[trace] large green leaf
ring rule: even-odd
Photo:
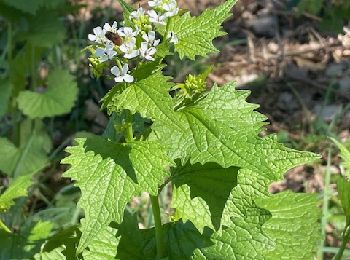
[[[233,113],[232,111],[237,101],[232,95],[242,102],[241,98],[245,91],[236,90],[232,84],[228,84],[222,87],[214,87],[208,95],[194,104],[178,111],[174,111],[174,102],[168,93],[169,87],[173,85],[167,82],[168,78],[156,73],[148,78],[126,88],[120,95],[110,98],[108,106],[110,111],[128,109],[134,113],[138,112],[144,117],[154,120],[152,127],[155,136],[166,148],[173,159],[180,158],[184,161],[190,158],[191,163],[200,163],[215,162],[224,167],[236,166],[270,174],[271,178],[278,179],[283,173],[296,165],[312,161],[319,157],[311,153],[295,151],[277,143],[274,137],[260,138],[257,134],[262,124],[263,117],[256,114],[251,104],[241,105],[241,114],[244,110],[245,117],[241,117],[239,112]],[[217,96],[221,98],[221,102],[210,102],[210,100],[217,100]],[[224,122],[225,117],[229,118],[228,122]]]
[[[117,252],[116,250],[119,242],[119,238],[116,237],[117,230],[115,230],[109,227],[107,227],[107,228],[100,233],[99,233],[97,237],[94,238],[89,246],[89,250],[84,250],[82,254],[83,254],[84,260],[111,260],[115,259]]]
[[[55,44],[60,43],[65,37],[65,28],[62,22],[59,18],[55,12],[50,11],[46,10],[43,10],[35,16],[28,18],[28,30],[22,32],[17,36],[17,40],[24,41],[32,46],[39,47],[44,47],[51,48]]]
[[[313,194],[296,194],[288,192],[265,197],[259,200],[259,205],[267,208],[260,210],[268,212],[264,218],[256,218],[252,221],[237,217],[232,218],[229,226],[222,229],[222,232],[214,232],[207,227],[201,232],[189,221],[185,222],[177,221],[163,225],[165,235],[164,240],[168,259],[275,259],[311,259],[315,251],[319,237],[318,226],[319,211],[317,207],[317,200]],[[154,234],[154,229],[139,230],[136,217],[126,213],[123,223],[118,228],[118,236],[120,236],[117,259],[153,259],[156,255],[156,244]]]
[[[311,259],[314,257],[317,246],[319,242],[321,232],[320,231],[319,220],[321,213],[317,206],[318,202],[316,194],[300,194],[289,192],[284,192],[262,199],[257,199],[257,204],[270,212],[272,216],[262,227],[262,231],[273,240],[276,246],[271,252],[267,252],[264,254],[267,259],[293,259],[298,260]]]
[[[146,191],[154,195],[158,194],[158,187],[163,183],[164,179],[168,174],[166,170],[172,163],[170,159],[166,156],[158,143],[154,142],[133,142],[125,144],[120,144],[95,137],[87,139],[77,139],[78,145],[68,148],[70,155],[61,162],[70,164],[73,166],[63,175],[77,181],[77,184],[81,190],[82,196],[78,204],[85,212],[85,217],[82,221],[82,236],[80,240],[78,251],[80,252],[90,244],[93,238],[97,235],[112,221],[121,222],[126,204],[130,201],[132,197],[140,194],[141,192]]]
[[[201,232],[205,226],[218,229],[220,225],[222,214],[233,187],[237,185],[238,167],[223,168],[215,163],[210,163],[203,165],[199,164],[191,165],[187,163],[185,166],[178,165],[172,172],[171,180],[174,186],[172,201],[172,207],[176,208],[176,218],[180,218],[184,221],[191,220]]]
[[[23,91],[19,94],[18,99],[18,105],[20,109],[25,114],[31,118],[37,118],[50,117],[67,113],[70,111],[75,102],[78,90],[77,85],[75,81],[68,71],[62,70],[55,70],[49,75],[48,80],[48,88],[42,93],[31,91]]]
[[[38,9],[42,6],[45,1],[46,0],[32,0],[29,2],[26,0],[15,0],[17,1],[9,0],[0,0],[2,1],[9,6],[13,7],[27,13],[34,14],[35,14]]]
[[[213,9],[208,9],[199,16],[197,17],[191,17],[190,13],[188,12],[181,16],[177,16],[171,19],[168,27],[168,31],[173,31],[178,38],[178,42],[175,46],[175,50],[178,52],[181,59],[185,56],[194,60],[196,55],[205,56],[209,53],[217,52],[217,50],[212,43],[214,38],[224,35],[225,33],[221,31],[223,21],[229,17],[231,9],[237,0],[227,0],[225,3]]]
[[[27,43],[23,47],[23,48],[19,50],[17,54],[14,58],[10,63],[9,67],[11,68],[9,71],[10,82],[12,83],[13,89],[12,93],[12,97],[17,97],[20,91],[24,90],[27,85],[27,80],[28,76],[31,72],[32,68],[37,66],[41,59],[42,49],[37,47],[34,47]]]
[[[64,3],[64,0],[49,0],[51,1],[43,0],[29,0],[31,1],[25,0],[14,0],[16,1],[10,0],[1,0],[2,2],[11,7],[13,7],[23,12],[28,13],[32,15],[35,15],[38,9],[42,7],[47,7],[54,8],[58,6],[59,5]]]

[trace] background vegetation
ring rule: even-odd
[[[0,259],[6,259],[15,252],[18,258],[31,257],[36,250],[37,242],[64,227],[73,227],[78,223],[81,213],[76,204],[80,194],[70,181],[61,177],[67,167],[59,162],[65,155],[64,148],[71,143],[74,137],[103,133],[108,124],[106,114],[100,111],[100,100],[114,83],[108,78],[96,80],[91,76],[84,48],[87,44],[87,34],[97,25],[122,19],[121,9],[117,1],[38,0],[24,1],[0,0],[0,194],[4,193],[12,181],[30,183],[30,177],[34,179],[26,197],[22,197],[1,208]],[[298,167],[287,173],[283,182],[273,184],[269,189],[274,193],[289,189],[298,192],[311,192],[319,194],[323,216],[320,221],[324,242],[320,243],[318,257],[329,259],[336,253],[342,242],[342,231],[347,223],[337,191],[336,183],[344,172],[338,150],[329,137],[333,138],[350,148],[350,29],[343,30],[344,26],[349,26],[350,2],[346,0],[270,0],[240,0],[233,10],[234,16],[223,25],[229,34],[215,42],[221,53],[206,59],[197,60],[195,64],[186,60],[173,59],[166,61],[170,66],[166,72],[180,82],[188,73],[201,72],[214,65],[213,72],[209,75],[210,81],[222,84],[233,80],[237,82],[240,88],[252,90],[250,101],[261,105],[259,111],[267,115],[270,122],[265,133],[276,133],[279,139],[290,147],[317,152],[322,155],[323,160],[312,166]],[[153,225],[150,202],[146,193],[130,202],[130,209],[138,212],[141,227],[149,227]],[[215,0],[179,1],[181,7],[189,9],[195,14],[207,7],[216,5],[221,1]],[[166,215],[171,210],[168,205],[170,187],[161,196]],[[3,238],[10,229],[17,244]],[[350,250],[345,250],[344,257],[350,259]],[[144,5],[141,0],[134,5]]]

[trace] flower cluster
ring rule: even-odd
[[[129,68],[129,60],[136,59],[140,59],[144,61],[155,61],[154,57],[157,51],[157,47],[161,40],[157,39],[156,30],[158,26],[166,26],[167,22],[169,18],[178,14],[179,9],[175,0],[155,0],[148,2],[150,10],[146,10],[141,7],[130,13],[128,26],[118,28],[118,23],[114,22],[111,26],[108,22],[102,27],[97,27],[93,29],[93,34],[88,34],[88,39],[97,44],[94,49],[96,60],[98,64],[111,60],[116,62],[117,64],[111,68],[111,73],[115,76],[114,79],[117,82],[133,82],[133,77],[130,73]],[[174,32],[169,31],[166,38],[171,43],[177,44],[178,40]]]

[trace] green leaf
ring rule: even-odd
[[[37,127],[31,132],[31,121],[25,121],[21,123],[20,140],[20,146],[18,147],[5,138],[0,138],[0,159],[0,170],[10,176],[14,177],[31,174],[35,173],[47,165],[48,161],[47,154],[51,148],[51,142],[50,138],[43,130],[41,124],[37,124]]]
[[[53,45],[58,43],[62,41],[65,37],[65,28],[62,22],[59,18],[55,12],[49,11],[44,9],[39,13],[35,16],[28,18],[28,30],[21,32],[18,36],[18,40],[24,41],[28,43],[32,46],[39,47],[45,47],[49,48],[53,47]]]
[[[32,184],[31,175],[27,175],[25,176],[20,176],[15,179],[10,185],[8,189],[0,196],[0,212],[5,211],[11,207],[15,203],[14,200],[15,199],[19,197],[22,197],[27,195],[27,191],[28,187]]]
[[[14,59],[10,63],[10,71],[9,69],[10,82],[12,83],[13,89],[12,97],[17,97],[20,91],[24,90],[27,85],[27,77],[31,72],[32,68],[37,66],[41,59],[42,52],[41,48],[34,47],[27,43],[17,54]]]
[[[150,260],[156,258],[156,249],[155,232],[154,228],[150,229],[139,229],[137,220],[135,215],[132,215],[126,212],[124,216],[124,221],[118,226],[118,236],[120,236],[120,242],[117,251],[117,259],[125,260],[130,259],[143,259]],[[206,232],[206,236],[203,236],[194,226],[190,221],[183,223],[181,220],[176,222],[163,225],[165,237],[164,238],[169,260],[176,259],[190,259],[196,249],[205,247],[213,244],[210,240],[211,231],[207,229]]]
[[[43,252],[37,253],[34,257],[35,260],[65,260],[67,259],[63,253],[61,252],[65,249],[62,245],[62,247],[57,248],[49,252]]]
[[[40,221],[36,223],[32,229],[27,239],[28,239],[29,242],[35,242],[33,241],[43,240],[49,237],[53,227],[53,223],[49,221]]]
[[[271,252],[267,252],[264,254],[267,259],[300,259],[300,260],[313,258],[319,242],[321,231],[320,233],[319,219],[321,214],[317,206],[318,202],[316,194],[300,194],[289,192],[283,192],[257,201],[257,204],[270,212],[272,216],[262,227],[262,231],[273,240],[276,246]]]
[[[305,12],[309,13],[313,15],[318,15],[318,14],[322,8],[323,4],[323,1],[315,0],[302,0],[304,1],[300,1],[298,5],[298,11],[301,13]]]
[[[32,0],[29,2],[26,0],[15,0],[17,1],[9,0],[1,0],[9,6],[13,7],[24,12],[34,15],[36,12],[45,1],[46,0]]]
[[[61,115],[69,112],[74,104],[78,92],[77,85],[75,81],[68,71],[62,70],[55,70],[49,75],[48,80],[48,88],[42,93],[31,91],[23,91],[19,94],[18,99],[18,105],[20,110],[30,118],[35,118],[52,117],[57,115]]]
[[[154,142],[133,142],[125,144],[121,144],[109,141],[97,137],[88,139],[77,139],[78,145],[71,147],[67,150],[71,155],[61,162],[73,165],[67,172],[63,175],[77,181],[77,184],[81,190],[82,196],[78,204],[85,212],[85,217],[82,221],[82,236],[79,243],[78,252],[80,252],[90,244],[93,238],[99,234],[111,221],[121,222],[126,204],[130,201],[132,197],[140,194],[141,192],[146,191],[154,195],[158,194],[158,187],[163,183],[164,179],[168,174],[165,169],[172,164],[170,159],[166,156],[158,143]]]
[[[221,32],[222,24],[230,15],[230,11],[237,0],[227,0],[225,3],[213,9],[208,9],[197,17],[191,17],[190,13],[188,12],[181,16],[176,16],[170,20],[167,31],[173,31],[178,38],[178,42],[175,46],[175,51],[178,52],[181,59],[185,56],[193,60],[194,60],[196,55],[205,57],[209,53],[213,53],[218,51],[214,46],[212,42],[214,38],[227,34],[222,31]]]
[[[342,163],[343,163],[345,171],[345,175],[350,179],[350,152],[346,146],[335,139],[333,138],[330,139],[337,145],[337,146],[340,151],[340,155],[343,161]]]
[[[199,231],[203,231],[204,227],[207,226],[213,229],[218,229],[220,225],[222,214],[233,187],[237,185],[238,168],[234,167],[227,168],[223,168],[214,163],[208,163],[203,165],[199,164],[191,165],[187,163],[185,166],[178,165],[172,172],[171,181],[174,186],[172,202],[172,207],[176,208],[176,218],[180,218],[184,221],[191,220]]]
[[[7,112],[9,101],[11,94],[12,88],[12,84],[7,80],[2,80],[4,81],[0,82],[0,118]]]
[[[135,11],[134,10],[134,8],[123,0],[118,0],[118,1],[121,6],[123,10],[123,14],[124,20],[125,25],[129,26],[132,25],[132,21],[131,23],[129,16],[130,17],[131,12]]]
[[[102,232],[98,234],[98,236],[94,238],[89,246],[89,250],[84,250],[82,254],[84,258],[84,260],[111,260],[115,259],[116,253],[116,249],[118,245],[120,239],[115,236],[118,230],[115,230],[109,227],[106,227],[108,228],[102,231]]]
[[[185,162],[189,157],[191,163],[201,163],[214,162],[224,167],[236,166],[270,174],[273,179],[279,179],[281,175],[291,168],[299,164],[313,161],[319,157],[311,153],[295,151],[277,143],[273,136],[262,138],[256,135],[263,124],[261,121],[265,118],[253,110],[255,106],[244,102],[238,112],[233,112],[236,104],[242,101],[242,96],[247,96],[245,91],[235,90],[233,85],[229,84],[222,87],[214,87],[208,95],[194,104],[178,111],[174,111],[174,103],[167,91],[173,85],[167,82],[168,78],[157,73],[147,78],[129,86],[120,94],[110,98],[107,106],[111,112],[123,109],[128,109],[134,113],[138,112],[144,117],[150,118],[155,122],[152,126],[154,138],[159,140],[166,148],[173,159],[181,158]]]
[[[350,217],[350,182],[341,177],[337,180],[337,187],[339,196],[344,212],[347,217]]]

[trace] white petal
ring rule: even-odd
[[[155,60],[152,56],[148,55],[146,55],[145,58],[147,60],[154,61]]]
[[[95,28],[94,27],[93,31],[96,36],[103,34],[103,31],[101,27],[99,26]]]
[[[153,10],[149,10],[148,13],[148,15],[152,18],[158,18],[158,14]]]
[[[126,28],[122,27],[121,28],[117,30],[118,35],[123,36],[125,36],[124,29]]]
[[[103,29],[106,33],[106,31],[111,31],[112,28],[111,27],[109,23],[105,23],[103,27]]]
[[[114,81],[117,82],[123,82],[123,77],[119,76],[118,76],[114,78]]]
[[[88,34],[88,39],[91,41],[96,41],[96,35],[92,34]]]
[[[153,42],[155,39],[155,31],[149,31],[148,35],[150,42]]]
[[[110,58],[105,54],[103,55],[99,58],[101,62],[104,62],[108,60]]]
[[[160,39],[158,39],[154,41],[153,46],[157,46],[160,42]]]
[[[97,57],[100,57],[104,55],[105,53],[104,49],[98,48],[97,48],[95,53]]]
[[[134,77],[131,75],[127,74],[123,76],[124,81],[130,83],[134,81]]]
[[[122,44],[120,47],[120,50],[125,53],[128,52],[129,49],[126,44]]]
[[[111,59],[117,54],[117,52],[113,50],[112,50],[108,52],[107,51],[108,58]]]
[[[126,64],[128,63],[124,64],[122,70],[121,75],[126,75],[128,71],[128,64]]]
[[[120,70],[117,66],[113,66],[111,69],[111,73],[116,76],[119,77],[120,75]]]
[[[140,51],[146,51],[148,48],[148,43],[146,42],[142,42],[140,47]]]
[[[156,48],[152,47],[149,49],[148,50],[148,54],[152,56],[153,55],[156,53]]]

